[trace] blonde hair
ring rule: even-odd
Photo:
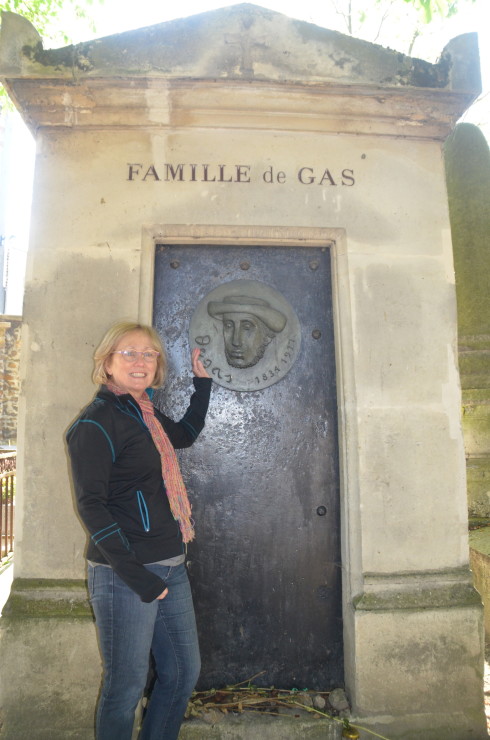
[[[159,336],[154,328],[137,322],[127,321],[119,321],[109,328],[94,353],[94,369],[92,375],[92,379],[95,384],[106,384],[110,378],[106,371],[105,365],[108,359],[124,336],[129,333],[135,331],[140,331],[145,333],[148,337],[154,350],[160,352],[157,361],[157,367],[154,380],[151,386],[153,388],[159,388],[163,383],[166,375],[167,365],[167,361],[166,354]]]

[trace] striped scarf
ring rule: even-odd
[[[150,432],[154,443],[160,454],[162,469],[162,475],[173,518],[179,523],[184,543],[194,540],[194,530],[191,515],[191,507],[175,451],[164,429],[155,416],[154,407],[146,391],[138,402],[142,412],[144,421]],[[126,393],[113,384],[107,384],[108,389],[118,396]]]

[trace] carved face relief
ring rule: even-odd
[[[201,301],[191,321],[191,344],[199,346],[205,366],[218,384],[237,390],[258,390],[276,382],[289,370],[299,350],[300,340],[299,322],[292,308],[283,296],[265,284],[249,280],[238,280],[220,285]]]
[[[223,314],[223,332],[225,347],[225,354],[229,365],[238,368],[245,368],[253,366],[263,357],[266,347],[272,339],[267,333],[267,329],[263,323],[251,314]]]

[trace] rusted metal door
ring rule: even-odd
[[[343,683],[339,522],[339,482],[335,370],[329,249],[325,248],[275,248],[178,245],[156,247],[154,322],[165,342],[169,357],[169,378],[164,390],[158,392],[155,403],[176,419],[185,409],[189,395],[189,329],[192,342],[200,342],[210,371],[221,385],[214,384],[206,427],[197,444],[181,454],[182,468],[191,498],[197,535],[188,552],[200,636],[203,667],[199,687],[204,689],[242,681],[263,672],[253,683],[264,686],[327,689]],[[239,321],[246,330],[256,321],[270,335],[263,359],[246,361],[246,351],[239,347],[226,354],[226,326],[231,325],[236,346]],[[234,390],[244,377],[252,390]],[[211,328],[203,331],[196,314]]]

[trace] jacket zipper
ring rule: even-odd
[[[136,491],[137,497],[140,514],[142,522],[145,532],[150,531],[150,527],[149,514],[146,502],[143,494],[141,490]]]

